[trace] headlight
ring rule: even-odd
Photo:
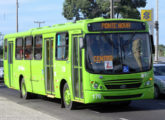
[[[97,89],[99,85],[97,84],[99,83],[94,83],[94,86],[92,86],[96,89]]]
[[[103,87],[98,83],[94,81],[91,81],[92,87],[92,88],[97,89],[102,89]]]
[[[149,86],[152,85],[153,78],[151,76],[148,81],[145,82],[145,86]]]
[[[147,81],[145,84],[145,86],[147,86],[151,85],[151,81]]]

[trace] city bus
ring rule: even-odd
[[[24,99],[28,99],[34,94],[44,95],[48,97],[61,99],[61,106],[69,109],[73,109],[77,102],[87,104],[93,103],[114,102],[118,102],[122,101],[123,104],[128,105],[132,100],[151,99],[154,97],[154,89],[152,57],[153,51],[153,41],[149,33],[149,27],[147,23],[141,20],[129,19],[116,19],[96,18],[94,19],[86,19],[68,23],[31,29],[25,32],[20,32],[6,35],[4,38],[4,53],[3,57],[4,63],[4,80],[7,87],[20,91],[20,97]]]

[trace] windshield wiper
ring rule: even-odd
[[[128,39],[126,43],[121,45],[121,53],[125,53],[126,53],[125,48],[126,46],[130,45],[131,42],[136,34],[134,33],[136,32],[134,32],[129,40]],[[128,54],[126,55],[124,54],[124,60],[127,55],[128,57]],[[122,43],[121,39],[120,42],[121,43]]]
[[[127,40],[127,42],[122,46],[125,46],[126,44],[126,46],[130,44],[130,43],[133,39],[136,34],[135,32],[134,32],[129,40]]]

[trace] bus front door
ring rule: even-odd
[[[73,36],[72,43],[72,79],[74,98],[78,100],[84,99],[83,98],[83,85],[82,70],[82,50],[80,48],[80,38],[81,40],[82,36]]]
[[[8,42],[8,71],[9,81],[9,85],[10,87],[14,87],[13,74],[13,42]]]
[[[44,52],[45,50],[44,56],[45,54],[44,58],[45,74],[45,81],[46,93],[52,95],[54,94],[54,84],[53,69],[53,38],[46,38],[44,42],[45,48]]]

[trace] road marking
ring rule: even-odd
[[[120,120],[129,120],[125,118],[124,118],[120,118]]]

